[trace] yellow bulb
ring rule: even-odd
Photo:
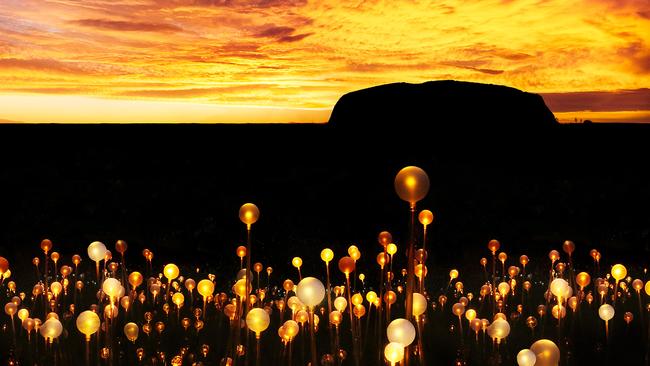
[[[366,299],[370,304],[374,303],[378,296],[374,291],[369,291],[366,295]]]
[[[322,250],[320,254],[321,259],[325,262],[328,263],[334,258],[334,254],[332,250],[328,248],[326,248]]]
[[[396,244],[392,243],[390,243],[386,248],[387,253],[391,255],[393,255],[397,252],[397,248]]]
[[[257,206],[251,203],[247,203],[242,205],[239,211],[239,217],[241,221],[245,224],[249,226],[255,223],[258,219],[260,214],[259,210]]]
[[[611,273],[613,278],[614,277],[617,281],[619,281],[623,279],[627,276],[627,270],[625,266],[621,264],[617,264],[612,267]]]
[[[172,297],[172,302],[178,306],[179,308],[184,302],[184,296],[182,293],[178,292],[176,292]]]
[[[423,210],[419,213],[418,218],[420,223],[425,227],[432,223],[434,218],[433,213],[429,210]]]
[[[79,331],[86,336],[86,339],[89,340],[91,335],[97,332],[100,326],[100,320],[98,315],[92,311],[88,310],[81,313],[78,317],[76,321],[76,325]]]
[[[197,291],[202,295],[204,299],[211,295],[214,291],[214,283],[208,279],[204,279],[199,282],[197,286]]]
[[[165,266],[163,272],[165,277],[170,281],[178,277],[179,275],[179,269],[175,264],[171,263]]]
[[[302,265],[302,259],[299,257],[294,257],[292,260],[292,265],[296,268],[300,268]]]

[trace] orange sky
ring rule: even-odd
[[[560,121],[589,118],[596,120],[650,122],[650,82],[650,6],[647,0],[500,0],[410,1],[268,0],[0,0],[0,121],[44,122],[326,122],[334,104],[343,93],[383,83],[451,79],[502,84],[542,94]]]

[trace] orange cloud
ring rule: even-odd
[[[204,103],[251,108],[276,108],[293,111],[318,110],[312,116],[328,117],[321,111],[331,109],[341,95],[352,90],[395,81],[418,82],[439,78],[501,84],[544,94],[556,113],[572,113],[571,108],[607,108],[600,113],[643,108],[639,95],[619,92],[640,90],[650,84],[650,7],[647,0],[536,0],[498,1],[486,0],[406,1],[359,0],[351,3],[334,0],[146,0],[25,0],[0,2],[0,97],[24,98],[25,103],[38,96],[53,98],[57,103],[39,103],[60,121],[74,105],[62,105],[79,97],[106,98],[105,106],[137,100],[140,104],[122,104],[156,114],[158,109],[146,107],[153,101],[173,102],[188,112],[174,115],[184,121],[226,121],[202,113]],[[32,108],[1,118],[31,122],[40,119]],[[87,122],[104,119],[88,107]],[[264,118],[264,113],[245,114],[238,110],[238,117]],[[216,108],[221,113],[234,113],[230,108]],[[294,112],[288,113],[279,115],[296,120]],[[605,107],[589,106],[596,99]],[[142,118],[142,113],[134,111],[131,118]],[[604,95],[617,95],[603,103]],[[637,113],[634,120],[644,117]]]

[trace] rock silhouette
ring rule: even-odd
[[[334,107],[329,123],[332,128],[344,130],[376,130],[393,131],[397,133],[409,133],[427,128],[437,130],[464,130],[468,129],[491,130],[527,131],[551,128],[558,124],[554,116],[545,104],[541,96],[505,86],[448,80],[426,82],[421,84],[397,83],[378,86],[349,93],[341,97]]]

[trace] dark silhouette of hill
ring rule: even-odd
[[[552,113],[546,106],[541,96],[505,86],[448,80],[427,82],[420,84],[397,83],[378,86],[349,93],[341,97],[334,107],[329,123],[334,128],[345,130],[380,130],[406,134],[419,131],[425,128],[438,131],[468,130],[466,129],[525,131],[537,130],[555,126],[557,123]]]

